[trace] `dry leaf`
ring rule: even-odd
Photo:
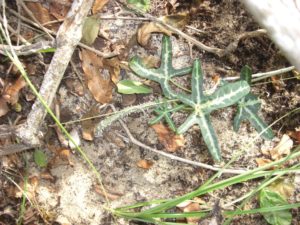
[[[153,163],[152,161],[146,160],[139,160],[137,163],[137,165],[139,168],[148,169],[152,167]]]
[[[61,0],[59,1],[50,1],[49,10],[51,15],[53,15],[56,19],[61,20],[65,18],[71,6],[72,2],[72,0]]]
[[[158,136],[159,141],[163,144],[167,151],[172,152],[174,152],[181,147],[184,146],[185,142],[183,135],[178,135],[176,134],[167,127],[160,123],[152,125],[153,130],[154,129]]]
[[[295,139],[299,144],[300,142],[300,131],[289,131],[288,134],[291,138]]]
[[[103,67],[109,70],[109,71],[111,78],[111,79],[114,84],[118,83],[118,82],[120,78],[120,60],[116,57],[108,59],[103,59]]]
[[[261,167],[269,163],[274,162],[272,160],[264,158],[256,158],[255,160],[259,168],[260,167]]]
[[[56,20],[50,14],[48,9],[44,8],[41,3],[35,2],[27,2],[26,5],[30,11],[31,11],[34,16],[42,25],[45,24],[46,24],[51,21]],[[58,28],[57,24],[47,24],[49,25],[45,25],[45,27],[50,29],[55,30]]]
[[[138,30],[137,35],[137,39],[138,43],[142,46],[146,46],[147,45],[151,35],[151,33],[162,33],[166,35],[171,36],[172,32],[168,30],[161,25],[154,22],[147,22],[149,23],[144,23]]]
[[[293,142],[291,138],[286,134],[284,134],[281,139],[279,143],[274,149],[270,150],[270,154],[272,159],[275,160],[277,160],[281,158],[285,155],[289,155],[291,150],[293,146]]]
[[[280,76],[272,76],[271,79],[272,84],[275,90],[278,91],[282,90],[283,89],[285,85]]]
[[[3,97],[6,101],[6,102],[11,104],[12,105],[16,104],[18,101],[19,97],[19,93],[22,88],[26,86],[26,82],[21,75],[13,84],[11,83],[10,83],[6,86],[4,91],[3,93]]]
[[[84,120],[81,122],[82,127],[82,131],[83,139],[90,141],[91,141],[94,139],[94,135],[95,127],[98,123],[100,120],[100,118],[96,118],[92,119]],[[92,106],[90,110],[83,116],[83,119],[88,118],[94,117],[97,115],[99,115],[99,111],[97,106],[95,105],[93,106]]]
[[[142,63],[146,66],[144,67],[151,68],[158,68],[160,64],[160,58],[155,56],[150,55],[148,56],[142,57]]]
[[[53,177],[53,176],[49,171],[45,171],[40,174],[40,178],[45,179],[43,180],[47,180],[53,182],[55,181],[55,177]]]
[[[94,53],[90,51],[82,49],[81,52],[80,57],[82,61],[82,67],[84,72],[85,78],[88,88],[97,102],[99,102],[103,104],[105,103],[109,103],[112,99],[112,93],[113,85],[109,77],[105,78],[104,77],[99,71],[103,69],[102,58],[99,57]]]
[[[216,85],[220,83],[221,80],[221,76],[218,74],[213,74],[212,76],[212,80]]]
[[[6,100],[1,97],[0,98],[0,117],[5,115],[9,112],[9,108],[7,104]]]
[[[92,13],[95,14],[101,11],[103,7],[104,7],[106,3],[108,3],[109,0],[95,0],[92,8]]]
[[[73,92],[80,96],[83,96],[84,94],[84,88],[82,84],[79,80],[75,79],[66,79],[66,86]]]
[[[182,13],[181,13],[165,16],[161,17],[160,19],[166,23],[178,29],[183,29],[187,24],[189,20],[189,14],[184,12]]]
[[[188,205],[184,208],[183,207],[183,212],[189,212],[200,211],[200,207],[199,203],[191,203]],[[188,224],[198,224],[198,223],[200,219],[196,217],[188,217],[190,218],[186,218]]]
[[[278,193],[282,196],[283,196],[287,199],[293,195],[295,190],[295,187],[293,183],[289,178],[284,178],[286,179],[280,179],[274,182],[269,186],[268,187],[269,189],[274,191]]]

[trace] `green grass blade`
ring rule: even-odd
[[[248,180],[254,179],[271,175],[283,175],[283,174],[299,172],[299,168],[285,169],[274,171],[264,171],[276,165],[279,165],[287,161],[295,158],[300,156],[300,151],[299,153],[300,146],[295,149],[296,152],[275,162],[273,162],[259,168],[257,168],[243,174],[235,176],[219,182],[213,184],[207,185],[204,188],[200,187],[196,190],[192,192],[186,194],[154,207],[141,212],[136,213],[128,212],[126,213],[132,216],[139,217],[146,214],[162,212],[166,210],[174,207],[180,203],[184,201],[189,200],[197,196],[203,195],[218,189],[222,189],[231,185],[244,182]]]

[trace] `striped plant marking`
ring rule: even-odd
[[[237,132],[239,129],[240,125],[243,120],[248,120],[258,133],[260,133],[262,137],[268,140],[271,140],[274,136],[274,134],[272,130],[257,114],[261,106],[261,104],[257,96],[253,95],[254,94],[249,93],[238,102],[238,108],[237,113],[234,119],[233,126],[234,130]],[[250,86],[251,84],[251,77],[252,73],[250,68],[248,66],[244,66],[246,67],[243,67],[240,75],[241,79],[248,83]]]
[[[199,126],[204,140],[213,159],[217,161],[221,161],[221,153],[216,134],[211,123],[209,114],[213,111],[234,104],[249,93],[250,87],[246,81],[240,81],[233,83],[228,83],[222,86],[214,93],[208,96],[204,94],[203,85],[203,73],[199,59],[195,61],[192,68],[174,69],[172,65],[172,50],[170,38],[164,35],[162,42],[161,65],[158,69],[147,69],[141,62],[139,58],[135,57],[130,61],[129,66],[137,75],[160,83],[165,96],[172,99],[179,99],[184,104],[193,108],[193,110],[182,125],[177,129],[177,133],[184,133],[195,124]],[[176,76],[181,76],[189,73],[192,72],[192,78],[191,82],[192,94],[188,95],[181,93],[177,93],[172,90],[169,85],[170,79]],[[163,117],[161,116],[156,120],[158,121]]]

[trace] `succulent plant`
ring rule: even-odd
[[[272,130],[257,114],[261,106],[260,100],[259,100],[257,96],[256,96],[251,93],[249,93],[238,101],[238,108],[237,113],[234,119],[233,126],[236,133],[239,129],[240,125],[243,120],[248,120],[260,135],[264,138],[269,140],[273,138],[274,134]],[[251,68],[247,67],[249,66],[244,66],[241,71],[240,75],[240,79],[245,81],[250,85],[251,85],[252,73]]]
[[[189,67],[181,69],[174,69],[172,63],[172,50],[170,37],[164,36],[162,41],[161,62],[161,66],[157,69],[152,69],[146,68],[138,57],[133,57],[129,64],[130,68],[138,75],[144,78],[158,82],[160,84],[164,94],[167,98],[180,100],[184,104],[192,108],[192,112],[187,118],[185,122],[177,129],[177,133],[183,133],[195,124],[199,125],[203,138],[208,147],[208,149],[214,160],[219,161],[221,160],[221,155],[217,137],[210,120],[210,113],[215,110],[229,106],[235,103],[248,94],[250,90],[250,87],[247,81],[243,80],[232,83],[226,83],[210,95],[205,95],[203,89],[203,75],[199,59],[195,60],[192,68]],[[192,91],[192,95],[187,95],[183,93],[177,93],[171,89],[169,83],[172,78],[176,76],[180,76],[188,74],[188,73],[192,72],[192,79],[191,83]]]

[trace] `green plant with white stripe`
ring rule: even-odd
[[[232,83],[227,83],[220,87],[212,95],[205,95],[203,89],[203,75],[199,59],[195,60],[192,69],[190,67],[181,69],[174,69],[172,65],[172,50],[170,38],[164,35],[162,42],[161,65],[158,69],[150,69],[144,66],[139,57],[133,57],[129,64],[130,68],[138,75],[144,78],[158,82],[160,84],[164,94],[167,98],[180,100],[184,104],[192,108],[192,111],[186,120],[177,130],[178,133],[183,133],[195,124],[199,125],[203,138],[208,147],[208,149],[214,160],[219,161],[221,160],[221,155],[217,137],[210,120],[210,113],[215,110],[223,108],[232,105],[248,94],[251,89],[246,80],[239,81]],[[187,95],[183,93],[177,93],[171,89],[169,83],[172,78],[188,74],[188,73],[192,72],[192,79],[191,83],[192,91],[191,95]]]
[[[243,120],[249,120],[249,121],[259,134],[264,138],[269,140],[273,138],[274,134],[272,130],[257,114],[261,106],[261,103],[257,96],[256,96],[251,93],[250,93],[246,95],[246,96],[239,100],[237,113],[234,119],[233,126],[236,133],[239,129],[240,125]],[[245,81],[250,85],[251,85],[252,73],[251,68],[247,67],[249,66],[244,66],[241,71],[240,78],[240,79]]]

